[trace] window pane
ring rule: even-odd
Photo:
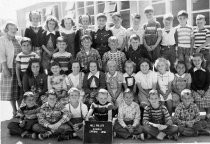
[[[121,9],[129,9],[130,7],[130,2],[128,1],[122,1],[121,4]]]
[[[93,5],[95,3],[92,1],[87,1],[87,5]]]
[[[101,4],[99,4],[98,7],[98,13],[103,13],[104,12],[105,4],[103,3]]]
[[[122,24],[123,27],[128,28],[130,27],[130,10],[126,11],[124,11],[120,12],[123,19]]]
[[[84,13],[84,8],[80,8],[79,10],[78,8],[78,15],[83,15]]]
[[[87,13],[90,15],[94,15],[94,6],[89,6],[91,7],[87,7]]]
[[[105,2],[102,1],[98,1],[98,4],[103,3]]]
[[[210,8],[210,4],[209,0],[192,0],[193,10],[198,10],[209,9]]]
[[[84,7],[84,2],[78,2],[78,8],[83,7]]]
[[[94,16],[91,16],[91,25],[94,25],[95,23],[95,21]]]
[[[200,12],[198,13],[194,13],[193,16],[193,26],[196,26],[196,16],[199,14],[201,14],[205,16],[206,24],[206,25],[210,25],[210,12]]]
[[[164,26],[163,21],[163,17],[157,17],[156,19],[160,24],[162,29]]]
[[[153,4],[154,11],[154,15],[161,15],[165,14],[165,3],[160,3],[158,4]]]

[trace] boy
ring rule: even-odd
[[[194,52],[198,53],[202,53],[203,54],[206,61],[206,69],[207,67],[210,72],[210,30],[209,30],[204,27],[206,23],[205,18],[205,17],[206,16],[198,14],[200,15],[197,15],[196,19],[196,23],[197,27],[194,31]]]
[[[113,12],[112,19],[112,20],[114,24],[114,25],[111,29],[111,30],[113,34],[113,35],[117,37],[118,41],[117,49],[121,51],[123,51],[125,49],[126,43],[126,29],[121,25],[122,21],[121,14],[118,12],[114,13]]]
[[[182,10],[180,11],[179,11],[177,16],[178,18],[179,24],[176,28],[175,36],[176,44],[178,47],[178,52],[177,50],[178,55],[178,59],[181,60],[185,61],[186,64],[188,69],[191,67],[189,60],[192,53],[193,43],[193,31],[191,27],[187,25],[188,15],[188,13],[186,11]]]
[[[193,100],[191,90],[187,89],[184,89],[181,93],[181,98],[182,102],[176,107],[174,118],[174,123],[178,125],[180,134],[186,136],[197,136],[200,134],[205,134],[210,135],[210,131],[206,130],[205,131],[202,127],[203,124],[201,123],[200,118],[200,114],[199,109],[195,103],[193,103]],[[206,123],[204,122],[205,123],[204,125],[206,125]]]
[[[102,59],[103,63],[104,71],[106,71],[106,65],[107,61],[111,60],[111,59],[116,61],[118,68],[117,70],[122,72],[123,70],[123,66],[126,60],[127,60],[124,52],[121,51],[117,49],[118,44],[118,40],[116,36],[111,36],[108,40],[108,44],[111,50],[107,52],[103,55],[103,61]]]
[[[55,53],[52,55],[52,59],[53,61],[57,61],[60,65],[63,73],[67,75],[69,74],[70,64],[72,60],[72,56],[73,58],[72,54],[66,51],[67,45],[67,43],[65,39],[63,38],[65,37],[58,37],[56,41],[56,45],[59,51]]]
[[[37,123],[38,123],[37,117],[37,113],[38,113],[40,108],[35,103],[34,94],[31,92],[25,92],[23,96],[23,100],[25,104],[23,107],[22,105],[18,111],[17,116],[21,118],[20,119],[19,122],[10,122],[7,127],[8,128],[11,135],[19,135],[23,138],[27,137],[30,138],[36,139],[36,132],[35,134],[32,130],[33,125]]]
[[[112,105],[109,101],[108,103],[109,96],[108,91],[104,89],[100,89],[98,93],[97,100],[97,102],[91,104],[91,106],[86,118],[87,121],[91,120],[94,121],[108,121],[112,122]]]
[[[108,46],[108,38],[112,36],[113,35],[111,30],[107,29],[106,26],[107,18],[105,14],[101,13],[100,12],[97,16],[98,29],[93,33],[93,45],[92,43],[93,48],[97,49],[101,57],[103,57],[103,54],[108,51],[111,49]]]
[[[90,61],[95,60],[98,62],[100,69],[102,66],[102,64],[100,55],[98,51],[98,50],[91,48],[92,42],[92,40],[90,36],[88,35],[83,35],[81,39],[81,43],[83,47],[80,52],[77,53],[76,60],[78,60],[80,63],[83,70],[83,71],[87,73],[88,71],[88,65]]]
[[[176,58],[176,53],[175,46],[176,48],[175,36],[175,32],[176,32],[175,28],[172,27],[173,23],[173,20],[174,18],[172,14],[165,14],[163,19],[164,27],[162,30],[162,35],[161,48],[160,52],[161,56],[165,57],[166,59],[170,61],[171,70],[174,70],[174,65]]]
[[[152,6],[149,6],[144,9],[144,12],[148,21],[143,27],[144,29],[144,34],[143,41],[144,45],[148,52],[150,56],[151,61],[154,62],[160,55],[160,49],[159,44],[161,40],[161,27],[160,23],[155,20],[154,15],[154,10]]]
[[[157,91],[158,90],[151,90],[149,93],[149,98],[150,105],[145,107],[143,118],[144,130],[146,133],[152,136],[157,138],[159,140],[163,140],[166,135],[167,135],[170,137],[172,137],[173,136],[176,141],[178,138],[177,131],[178,133],[178,127],[175,125],[174,125],[167,109],[164,105],[161,105],[160,100],[160,96]]]
[[[37,54],[34,52],[32,52],[31,39],[26,37],[23,37],[20,43],[21,43],[22,52],[19,53],[16,58],[16,73],[18,82],[19,90],[20,94],[19,92],[20,97],[18,101],[19,106],[22,100],[23,91],[22,88],[22,79],[25,72],[29,64],[30,59],[33,58],[39,58],[38,54]]]
[[[139,122],[140,122],[140,109],[138,104],[134,102],[133,101],[134,97],[132,92],[128,89],[127,88],[123,95],[124,101],[119,107],[118,118],[118,119],[115,123],[114,128],[114,132],[116,132],[116,135],[123,138],[127,139],[130,135],[131,136],[134,138],[142,138],[140,139],[144,140],[144,134],[142,133],[143,129]]]

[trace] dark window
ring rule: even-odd
[[[103,3],[99,4],[98,5],[98,13],[103,13],[104,12],[105,4]]]
[[[87,3],[85,4],[89,5],[93,5],[95,3],[92,1],[87,1]]]
[[[91,6],[87,7],[87,13],[90,15],[94,15],[94,6]]]
[[[192,0],[192,4],[193,10],[198,10],[209,9],[210,8],[210,4],[209,0]]]
[[[78,14],[79,16],[84,14],[84,8],[80,8],[79,10],[78,8]]]
[[[128,1],[121,1],[121,9],[129,9],[130,7],[130,2]]]
[[[84,7],[84,2],[78,2],[78,8]]]
[[[122,24],[123,27],[128,28],[130,27],[130,10],[126,10],[128,11],[122,11],[120,12],[123,19]]]
[[[165,14],[165,3],[160,3],[158,4],[153,4],[154,11],[154,15],[161,15]]]
[[[91,16],[91,25],[94,25],[95,23],[95,21],[94,16]]]

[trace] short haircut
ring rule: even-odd
[[[50,95],[54,95],[57,99],[58,96],[55,91],[54,89],[51,89],[46,92],[48,98]]]
[[[140,37],[136,34],[132,34],[129,39],[131,41],[132,40],[136,40],[140,41]]]
[[[163,18],[163,22],[164,20],[173,21],[174,18],[172,14],[170,13],[166,14],[165,14]]]
[[[99,13],[97,16],[97,21],[99,18],[103,18],[107,20],[107,16],[103,13]]]
[[[32,16],[34,15],[38,15],[39,17],[39,21],[41,21],[41,12],[39,11],[30,11],[29,15],[29,19],[31,23],[32,21]]]
[[[160,62],[164,62],[166,66],[166,71],[169,71],[170,69],[170,64],[169,60],[166,59],[162,57],[160,58],[158,58],[155,62],[154,66],[157,70],[157,67]]]
[[[196,20],[203,20],[201,19],[205,20],[205,16],[201,14],[199,14],[196,16]]]
[[[121,14],[118,12],[116,12],[112,14],[112,18],[116,16],[117,17],[121,18]]]
[[[108,38],[108,43],[113,42],[118,42],[118,40],[116,36],[112,36]]]
[[[182,99],[185,94],[187,95],[190,95],[192,97],[191,93],[192,94],[191,90],[187,89],[185,89],[181,91],[181,97]]]
[[[28,91],[24,93],[23,98],[24,102],[28,97],[34,97],[34,93],[30,91]]]
[[[157,95],[160,99],[160,96],[157,90],[153,89],[149,91],[149,99],[151,95]]]
[[[125,68],[127,64],[132,64],[133,68],[133,73],[135,71],[136,65],[133,61],[129,59],[129,60],[126,61],[124,65],[124,69]]]
[[[44,28],[46,29],[44,30],[49,30],[48,25],[49,22],[51,21],[55,22],[55,26],[54,30],[58,30],[59,28],[58,22],[57,18],[51,15],[52,16],[48,16],[45,22]]]
[[[87,35],[85,35],[81,37],[81,41],[88,40],[92,41],[92,40],[91,36]]]
[[[22,45],[23,43],[27,42],[31,44],[31,39],[27,37],[23,37],[21,40],[20,44]]]
[[[132,18],[137,19],[141,19],[141,15],[136,13],[135,12],[132,16]]]
[[[58,66],[61,67],[59,62],[55,61],[52,61],[50,64],[50,68],[54,66]]]
[[[68,91],[68,95],[71,95],[71,93],[75,92],[79,93],[79,97],[80,95],[80,90],[78,88],[74,87],[70,88],[70,90]]]
[[[67,45],[67,39],[62,36],[61,36],[56,39],[56,43],[61,42],[65,42]]]
[[[63,28],[65,28],[65,23],[64,25],[65,21],[66,20],[71,20],[71,23],[73,27],[75,24],[73,20],[70,16],[64,16],[66,17],[62,18],[60,26]]]
[[[151,6],[147,6],[144,10],[144,13],[154,12],[154,8],[150,5]]]
[[[11,26],[15,26],[17,28],[17,32],[18,30],[16,23],[12,21],[7,21],[4,27],[3,31],[6,33],[9,31],[8,27]]]
[[[178,60],[177,63],[176,61],[174,66],[176,70],[178,68],[176,67],[180,64],[184,65],[185,67],[185,72],[187,72],[188,71],[186,63],[184,61]]]
[[[182,10],[178,12],[177,17],[182,16],[186,17],[187,19],[188,17],[188,13],[184,10]]]
[[[134,97],[134,93],[128,88],[124,91],[123,96],[124,98],[126,94],[128,94],[132,96],[133,97]]]

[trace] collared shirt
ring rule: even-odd
[[[47,35],[51,34],[56,35],[56,32],[55,31],[49,32],[48,30],[46,34]]]
[[[92,77],[93,75],[93,78],[90,85],[91,88],[97,88],[95,78],[95,76],[98,80],[99,78],[99,71],[94,75],[90,72],[88,76],[88,79]]]
[[[135,126],[139,125],[140,117],[140,109],[138,104],[134,102],[131,103],[131,105],[127,105],[124,101],[119,107],[118,117],[118,121],[119,123],[122,127],[126,127],[126,125],[124,121],[129,121],[133,120],[134,121],[132,126],[137,127]]]
[[[193,70],[195,72],[199,70],[204,71],[202,72],[206,72],[206,70],[202,68],[202,67],[198,69],[197,67],[194,67]]]
[[[186,126],[186,122],[194,120],[196,122],[200,121],[200,113],[199,109],[195,103],[191,103],[188,108],[185,107],[182,101],[176,108],[174,116],[174,123],[178,125]]]
[[[138,30],[137,31],[133,29],[135,28],[131,27],[126,30],[126,35],[128,39],[129,40],[130,36],[134,34],[137,34],[140,38],[140,44],[143,44],[143,39],[144,29],[143,28],[139,26]],[[128,40],[128,45],[130,45],[130,40],[129,42]]]
[[[51,107],[48,103],[47,101],[46,103],[44,103],[41,107],[39,115],[38,113],[38,118],[39,124],[43,125],[44,127],[48,127],[48,125],[57,123],[58,121],[61,125],[62,124],[70,120],[70,115],[67,109],[67,108],[64,107],[61,103],[57,102],[56,103],[54,107]]]
[[[117,89],[118,85],[123,83],[123,74],[121,72],[117,71],[116,71],[114,75],[112,75],[108,72],[106,75],[106,82],[110,84],[111,89]]]
[[[210,30],[206,29],[205,28],[200,30],[198,28],[194,30],[194,44],[195,48],[197,48],[206,42],[206,39],[210,38]],[[205,47],[204,48],[206,49],[210,49],[210,44],[209,44]]]
[[[118,41],[118,49],[123,50],[124,49],[123,44],[125,42],[126,38],[126,30],[123,26],[119,26],[121,27],[117,29],[114,25],[112,28],[111,26],[111,28],[113,35],[117,37]]]
[[[172,29],[166,30],[164,27],[162,30],[162,38],[161,45],[165,46],[169,46],[174,45],[176,44],[175,39],[175,35],[176,29],[174,28],[170,28]]]

